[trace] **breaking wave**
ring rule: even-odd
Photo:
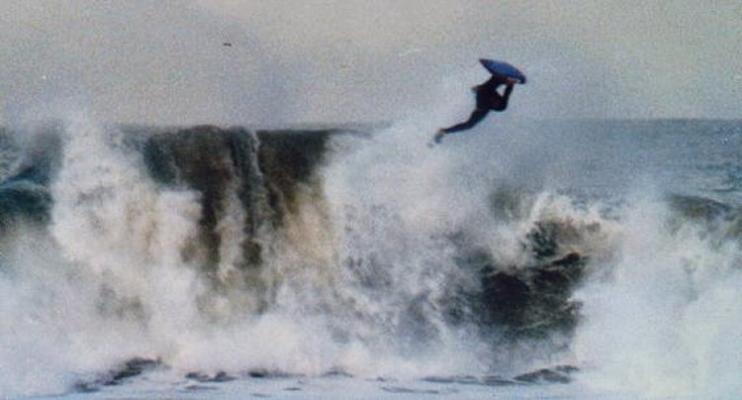
[[[99,125],[82,115],[16,132],[3,131],[3,181],[0,185],[0,345],[0,392],[12,397],[93,389],[153,366],[165,366],[178,374],[292,374],[316,376],[331,373],[373,377],[500,376],[506,381],[543,368],[564,372],[589,386],[664,396],[693,393],[725,395],[740,391],[742,304],[740,299],[742,212],[737,206],[698,196],[665,195],[645,188],[615,203],[512,180],[512,159],[459,152],[454,146],[431,149],[421,147],[434,127],[408,121],[369,134],[348,130],[255,131],[237,127],[152,128]]]

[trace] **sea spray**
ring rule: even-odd
[[[694,394],[726,397],[740,390],[736,376],[740,368],[739,336],[735,327],[739,325],[738,313],[742,304],[732,286],[741,279],[742,255],[738,235],[728,236],[730,226],[738,222],[739,210],[721,208],[720,213],[699,214],[697,210],[712,209],[714,202],[698,198],[684,198],[682,202],[666,200],[645,190],[642,197],[636,197],[628,204],[621,218],[621,238],[618,257],[604,266],[599,279],[592,280],[576,295],[583,303],[584,320],[578,332],[574,345],[578,360],[585,365],[584,381],[596,387],[662,397]]]
[[[163,128],[104,126],[81,114],[54,125],[59,144],[7,167],[0,189],[3,229],[0,238],[2,305],[0,388],[12,396],[90,390],[136,380],[136,374],[165,374],[176,385],[186,376],[321,376],[327,373],[387,379],[423,379],[427,382],[456,381],[466,374],[472,382],[567,382],[577,377],[581,388],[660,395],[693,393],[726,396],[737,391],[735,342],[740,220],[738,211],[731,203],[690,196],[636,196],[594,196],[606,182],[563,190],[557,178],[582,165],[578,150],[544,157],[526,145],[551,147],[560,137],[539,136],[539,127],[500,121],[509,136],[487,136],[477,131],[435,148],[424,147],[436,122],[414,117],[368,135],[344,131],[256,131],[208,126]],[[600,137],[590,135],[591,145],[599,148]]]

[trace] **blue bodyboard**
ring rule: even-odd
[[[488,59],[479,59],[480,63],[491,73],[494,75],[499,75],[507,77],[512,78],[519,81],[519,83],[524,84],[526,83],[526,77],[520,70],[508,63],[501,61],[494,60]]]

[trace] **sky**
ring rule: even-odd
[[[508,112],[515,118],[742,118],[742,2],[735,0],[614,1],[592,0],[552,1],[440,0],[158,0],[67,0],[4,0],[0,24],[0,107],[6,123],[21,114],[43,114],[52,104],[87,108],[106,121],[157,124],[244,124],[262,126],[303,123],[338,123],[394,121],[412,112],[424,112],[447,100],[446,95],[459,88],[463,92],[488,77],[477,61],[480,57],[506,60],[522,68],[530,80],[515,91]]]

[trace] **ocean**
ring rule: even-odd
[[[374,127],[263,129],[221,126],[157,127],[100,123],[83,113],[59,119],[2,128],[0,134],[0,399],[232,399],[263,398],[286,399],[548,398],[559,399],[709,398],[734,399],[742,395],[742,120],[514,120],[492,116],[476,129],[445,137],[441,145],[428,145],[436,128],[425,115]]]

